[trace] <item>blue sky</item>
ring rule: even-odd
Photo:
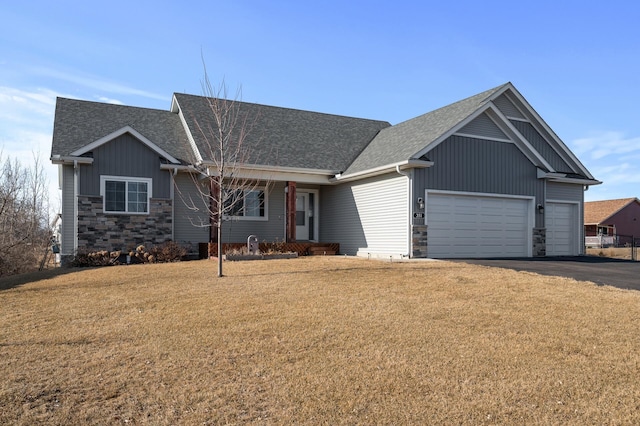
[[[243,101],[389,121],[394,124],[499,85],[510,80],[598,180],[605,182],[586,191],[585,200],[640,197],[640,30],[640,3],[629,1],[543,1],[532,2],[482,1],[435,2],[427,1],[240,1],[125,1],[94,2],[62,1],[1,2],[0,10],[0,147],[5,155],[29,162],[34,151],[45,161],[52,187],[57,187],[57,171],[49,162],[55,98],[60,96],[168,110],[172,92],[202,94],[203,56],[212,82],[225,81],[232,91],[241,85]]]

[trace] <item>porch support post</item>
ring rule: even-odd
[[[286,185],[286,195],[285,193],[286,201],[286,242],[296,242],[296,182],[288,181]]]

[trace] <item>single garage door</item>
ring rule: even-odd
[[[432,193],[427,193],[426,217],[428,245],[428,256],[434,258],[522,257],[530,256],[531,238],[530,210],[532,202],[526,199]]]
[[[546,235],[546,256],[574,256],[579,254],[578,243],[578,232],[579,222],[577,214],[577,204],[553,202],[547,202],[545,209]]]

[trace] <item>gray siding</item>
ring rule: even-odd
[[[482,137],[510,140],[487,115],[483,113],[458,131],[460,133]]]
[[[210,227],[201,225],[209,224],[209,216],[193,180],[190,174],[184,173],[178,173],[175,177],[174,200],[174,222],[173,237],[174,241],[182,244],[189,243],[191,244],[209,242]],[[194,205],[199,207],[201,211],[194,211],[188,207]]]
[[[74,254],[75,238],[75,233],[74,229],[75,225],[75,208],[76,200],[74,192],[74,170],[73,166],[67,165],[62,166],[62,204],[61,208],[62,215],[61,234],[62,232],[61,251],[61,255],[70,255]]]
[[[160,156],[130,134],[126,133],[100,146],[93,151],[94,164],[81,166],[80,195],[100,195],[100,176],[105,175],[139,177],[153,178],[153,193],[152,198],[170,198],[171,175],[169,171],[160,170]]]
[[[321,241],[339,242],[341,253],[352,255],[370,253],[375,256],[397,256],[409,254],[409,230],[408,181],[406,177],[394,173],[386,175],[324,188],[321,194],[321,214],[320,235]]]
[[[526,138],[536,151],[538,151],[547,162],[558,172],[573,172],[572,167],[563,160],[562,158],[536,130],[530,123],[515,120],[511,120],[511,122],[522,135]]]
[[[584,191],[582,185],[575,184],[571,184],[555,182],[548,182],[546,192],[547,190],[546,198],[552,200],[558,200],[579,202],[583,203]]]
[[[497,107],[505,116],[514,118],[525,119],[523,115],[504,94],[493,101]]]
[[[281,241],[285,238],[285,199],[284,188],[285,186],[283,182],[277,182],[269,185],[267,200],[267,208],[268,220],[264,221],[256,220],[244,220],[234,219],[224,222],[223,227],[223,242],[246,242],[249,235],[256,235],[260,242],[266,241],[270,242]]]
[[[432,189],[495,194],[505,194],[535,196],[537,203],[543,203],[544,197],[544,181],[537,179],[537,172],[535,167],[514,144],[458,136],[454,135],[427,153],[427,157],[435,163],[431,168],[415,169],[415,180],[414,193],[417,197],[424,193],[425,189]],[[542,226],[542,220],[541,215],[536,214],[536,226]]]

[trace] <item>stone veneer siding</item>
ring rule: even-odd
[[[533,253],[532,253],[534,257],[542,257],[546,256],[546,228],[534,228],[533,231]]]
[[[172,239],[172,199],[150,199],[150,214],[104,214],[103,209],[103,196],[78,196],[78,249],[87,251],[110,250],[127,250],[135,247],[140,244],[148,246],[159,245]]]
[[[428,254],[427,225],[412,225],[412,258],[427,258]]]

